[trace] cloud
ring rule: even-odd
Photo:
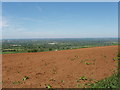
[[[29,37],[34,37],[34,35],[37,36],[39,36],[40,32],[34,32],[34,30],[30,30],[32,29],[25,26],[24,27],[24,22],[23,24],[24,20],[28,22],[32,21],[33,22],[40,22],[40,21],[35,19],[23,17],[24,18],[10,17],[4,17],[2,21],[1,19],[0,26],[1,28],[2,26],[2,37],[5,38],[26,38],[24,37],[29,38],[27,37],[31,38]]]
[[[7,20],[3,18],[4,19],[0,19],[0,28],[6,27],[10,26],[9,25]]]
[[[5,21],[2,22],[2,27],[8,27],[10,25]]]

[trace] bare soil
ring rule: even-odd
[[[70,50],[52,51],[47,52],[27,53],[7,54],[3,54],[2,57],[2,66],[3,88],[45,88],[48,86],[52,86],[52,88],[69,88],[86,87],[88,87],[84,85],[87,83],[94,83],[100,80],[110,76],[116,71],[117,67],[117,62],[112,59],[117,56],[118,50],[118,46],[103,46],[105,47],[100,47],[86,48]],[[23,77],[27,76],[27,78],[25,78]],[[84,76],[83,80],[81,77],[83,77]],[[23,78],[26,80],[22,80]]]

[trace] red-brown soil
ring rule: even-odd
[[[3,76],[3,88],[44,88],[47,86],[45,85],[50,85],[54,88],[77,88],[77,85],[81,85],[81,87],[84,87],[84,84],[87,83],[93,83],[97,80],[99,80],[103,79],[112,75],[117,68],[117,62],[112,59],[117,56],[118,50],[118,46],[103,46],[105,47],[100,47],[86,48],[70,50],[52,51],[47,52],[27,53],[7,54],[3,54],[2,57],[3,62],[2,66]],[[83,76],[87,78],[87,80],[79,80],[80,76],[81,78]],[[24,76],[26,76],[30,78],[24,81],[23,80]],[[19,82],[21,83],[14,83],[16,82],[20,81]]]

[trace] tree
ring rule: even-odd
[[[49,48],[49,51],[52,51],[52,48]]]

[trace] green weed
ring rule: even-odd
[[[93,63],[89,63],[85,62],[86,65],[89,65]]]
[[[0,84],[3,84],[3,80],[1,83],[0,81]]]
[[[114,57],[113,60],[120,60],[120,57]]]
[[[45,83],[46,88],[52,88],[52,86],[50,84],[46,85]]]
[[[64,81],[65,80],[61,80],[62,84]]]
[[[30,78],[27,76],[25,76],[22,80],[24,81]]]
[[[80,77],[77,81],[78,82],[81,80],[89,80],[84,76]]]
[[[84,76],[83,76],[78,79],[80,80],[86,80],[88,79]]]

